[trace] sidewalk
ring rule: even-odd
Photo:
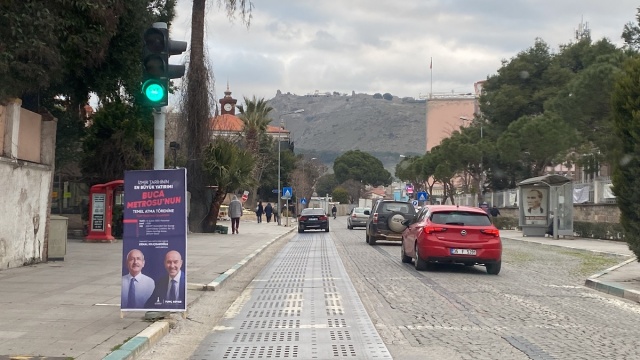
[[[568,239],[556,239],[541,237],[524,237],[520,231],[510,230],[501,230],[501,237],[508,239],[533,242],[553,246],[592,251],[595,252],[627,256],[629,259],[617,265],[605,270],[586,279],[585,286],[616,296],[637,302],[640,302],[640,265],[633,253],[625,242],[578,238],[570,240]]]
[[[144,320],[145,312],[128,312],[120,319],[120,299],[122,252],[122,242],[108,243],[87,243],[79,239],[68,239],[66,260],[38,264],[0,271],[0,287],[2,291],[0,302],[0,359],[19,355],[66,359],[100,359],[109,354],[108,359],[122,359],[131,358],[154,343],[169,331],[169,323],[164,321],[152,323]],[[258,224],[254,221],[240,221],[240,234],[189,234],[188,239],[188,267],[187,302],[192,305],[207,290],[215,290],[231,277],[236,270],[273,242],[294,231],[295,227],[278,226],[273,223]],[[221,221],[221,225],[230,226],[230,221]]]
[[[164,321],[151,323],[144,320],[144,313],[126,313],[120,318],[120,300],[122,243],[86,243],[78,239],[69,239],[65,261],[51,262],[0,271],[0,286],[2,293],[0,300],[0,359],[7,359],[9,355],[41,356],[64,359],[134,359],[136,355],[154,344],[169,331],[169,323]],[[271,243],[294,231],[297,225],[294,221],[288,227],[242,220],[239,234],[190,234],[188,241],[188,303],[192,304],[204,293],[203,289],[214,290],[223,285],[235,272]],[[521,232],[504,230],[500,232],[503,238],[590,251],[628,256],[630,259],[615,267],[606,270],[587,279],[586,286],[635,301],[640,301],[640,265],[624,242],[584,239],[569,240],[522,236]],[[228,221],[220,224],[230,225]]]

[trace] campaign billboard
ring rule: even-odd
[[[121,311],[157,311],[161,310],[186,311],[187,251],[187,220],[186,169],[157,170],[127,171],[124,178],[124,199],[121,307]]]

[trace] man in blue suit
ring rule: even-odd
[[[146,308],[179,309],[186,309],[185,285],[185,273],[181,270],[183,263],[181,255],[178,251],[172,250],[165,254],[164,265],[168,275],[155,281],[155,288],[154,292],[146,303]]]

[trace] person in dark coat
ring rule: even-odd
[[[257,206],[256,209],[257,223],[261,223],[262,221],[262,216],[264,213],[264,208],[261,201],[259,201]]]
[[[273,212],[273,208],[271,204],[272,203],[267,203],[267,204],[264,209],[265,214],[267,222],[268,223],[270,223]]]

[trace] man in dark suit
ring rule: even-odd
[[[185,285],[185,273],[181,270],[183,263],[181,255],[178,251],[172,250],[165,254],[164,265],[168,275],[155,281],[155,288],[154,292],[146,303],[146,308],[155,308],[172,309],[170,308],[182,309],[186,308]]]

